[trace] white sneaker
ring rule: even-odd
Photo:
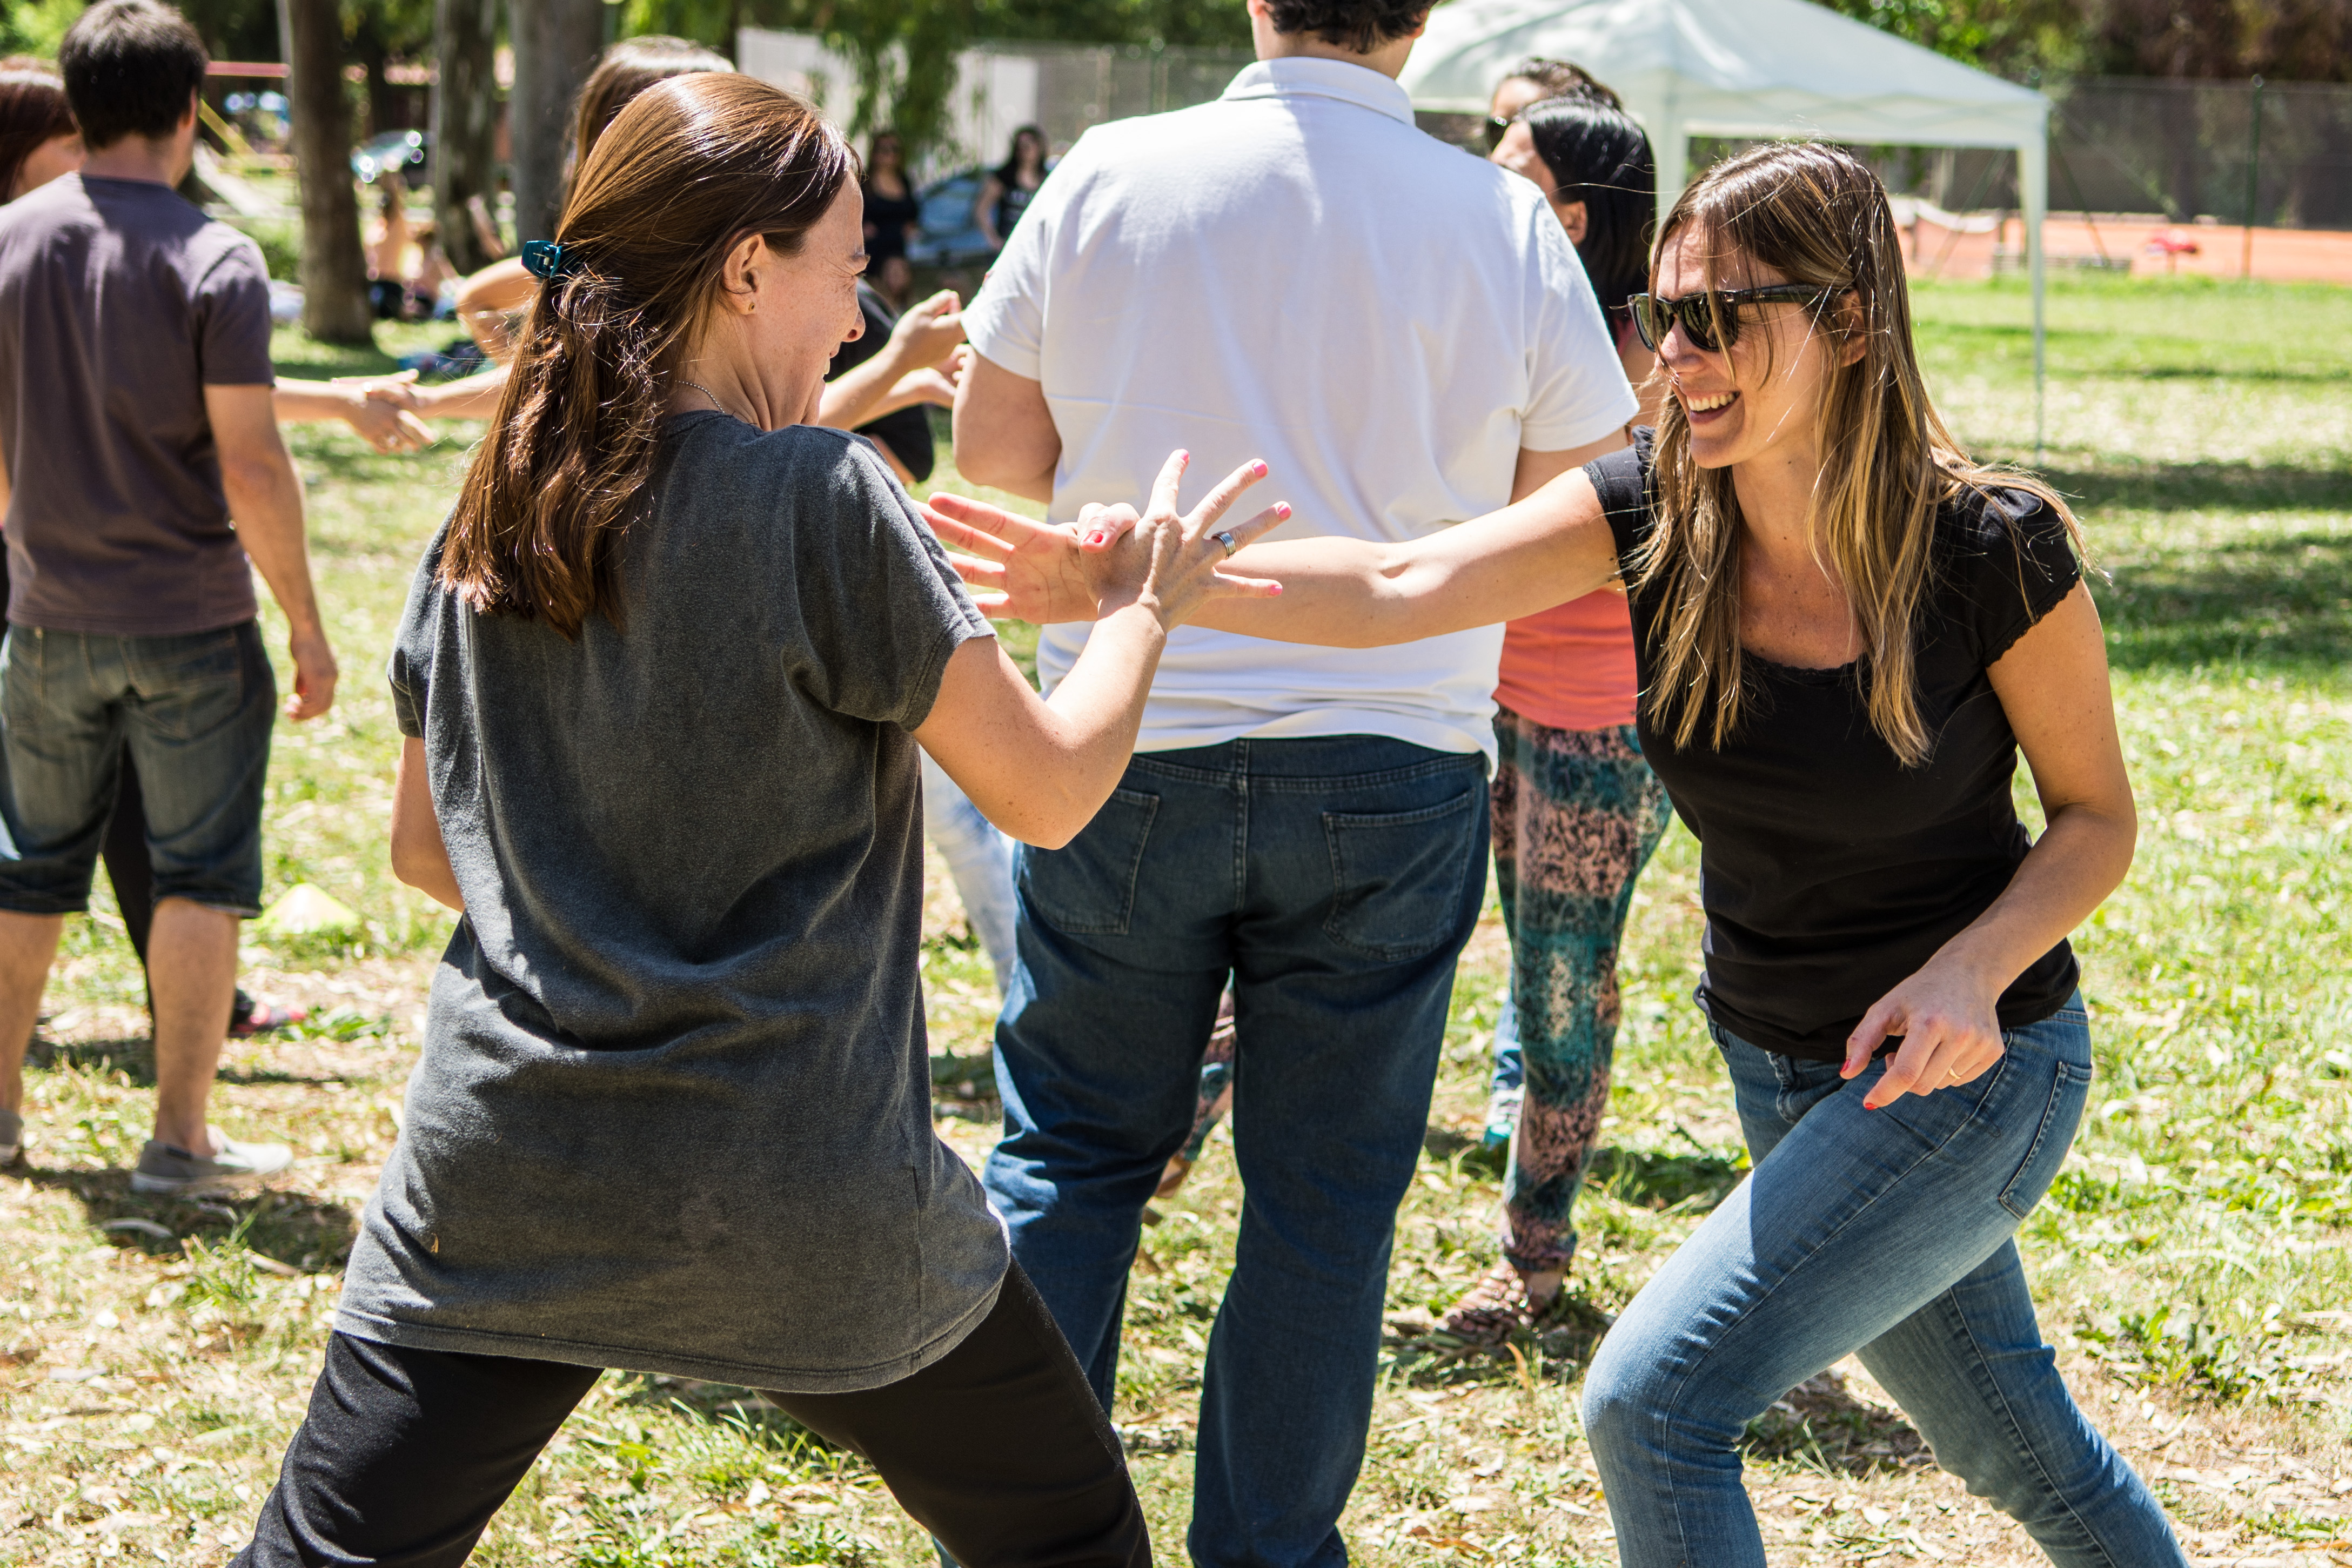
[[[0,1167],[13,1163],[21,1152],[23,1123],[20,1115],[14,1111],[0,1109]]]
[[[152,1139],[146,1142],[131,1180],[132,1190],[141,1194],[163,1194],[206,1193],[256,1182],[288,1169],[292,1161],[291,1151],[283,1145],[250,1143],[221,1138],[219,1152],[208,1158]]]

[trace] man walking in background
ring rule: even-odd
[[[259,818],[278,694],[258,632],[248,554],[289,622],[297,721],[329,710],[337,674],[312,591],[303,529],[302,489],[274,422],[267,274],[257,247],[174,194],[191,166],[205,50],[180,13],[149,0],[101,0],[73,23],[59,53],[67,95],[89,152],[81,173],[58,179],[0,211],[0,457],[5,457],[11,593],[0,689],[6,768],[0,801],[0,1162],[15,1158],[21,1138],[22,1062],[66,914],[83,910],[126,743],[143,787],[156,899],[148,959],[155,1021],[157,1118],[132,1182],[142,1193],[196,1192],[268,1174],[289,1163],[287,1149],[225,1139],[207,1125],[206,1107],[234,993],[239,919],[257,912],[262,877]]]
[[[1234,1270],[1205,1357],[1190,1550],[1199,1564],[1298,1568],[1345,1561],[1337,1522],[1361,1465],[1395,1213],[1418,1160],[1457,956],[1482,907],[1499,626],[1383,650],[1304,648],[1189,627],[1171,637],[1124,786],[1067,848],[1022,854],[1017,968],[997,1032],[1007,1131],[986,1173],[1019,1259],[1049,1303],[1107,1408],[1114,1396],[1124,1289],[1144,1205],[1191,1125],[1201,1056],[1229,973],[1236,994],[1235,1147],[1247,1197]],[[1210,473],[1263,456],[1300,532],[1402,542],[1488,510],[1617,446],[1635,406],[1584,273],[1538,188],[1417,132],[1398,76],[1425,16],[1427,0],[1248,0],[1258,58],[1214,104],[1091,130],[1044,184],[963,320],[978,355],[957,399],[954,455],[963,477],[1049,502],[1063,522],[1085,501],[1141,498],[1172,447]],[[1087,628],[1049,627],[1038,653],[1048,683],[1068,671]]]

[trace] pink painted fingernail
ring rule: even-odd
[[[1087,535],[1087,543],[1099,545],[1106,537],[1101,531],[1096,531]]]
[[[1262,460],[1255,460],[1251,466],[1251,472],[1257,477],[1264,477],[1268,471],[1267,465]]]
[[[1274,509],[1278,518],[1287,520],[1292,514],[1292,510],[1288,503],[1278,503]]]

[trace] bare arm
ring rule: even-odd
[[[2034,779],[2047,825],[1999,900],[1873,1007],[1849,1042],[1845,1075],[1860,1073],[1885,1037],[1900,1034],[1905,1041],[1872,1098],[1875,1104],[1971,1080],[1998,1061],[2002,1050],[1996,1003],[2010,984],[2095,910],[2127,873],[2137,844],[2136,805],[2117,733],[2101,624],[2086,584],[2080,584],[1990,668],[1989,677]]]
[[[964,337],[958,298],[952,290],[945,290],[909,308],[900,316],[880,351],[825,384],[820,405],[819,423],[831,427],[853,429],[909,403],[889,401],[902,382],[917,371],[939,366],[949,361]]]
[[[486,353],[502,363],[510,357],[516,346],[507,323],[512,313],[532,303],[539,284],[516,257],[495,261],[467,279],[458,289],[457,312],[462,324]]]
[[[298,721],[323,715],[331,707],[337,678],[336,662],[323,630],[308,561],[301,485],[278,430],[271,386],[206,386],[204,391],[230,513],[241,542],[289,624],[289,649],[295,668],[295,690],[286,705],[287,716]]]
[[[1589,445],[1574,448],[1553,451],[1519,450],[1509,500],[1514,503],[1524,500],[1562,475],[1628,445],[1628,436],[1622,428]]]
[[[1618,573],[1614,539],[1592,485],[1580,469],[1568,470],[1523,501],[1402,546],[1329,537],[1253,544],[1233,558],[1234,572],[1283,584],[1279,598],[1215,600],[1192,617],[1193,623],[1275,640],[1345,647],[1370,647],[1405,642],[1530,615],[1602,587]],[[1082,565],[1097,548],[1097,531],[1115,538],[1129,510],[1107,508],[1085,533],[1037,524],[970,499],[941,493],[929,501],[934,527],[945,542],[980,557],[956,563],[967,583],[999,598],[1004,614],[1040,622],[1091,619]]]
[[[390,857],[396,879],[422,891],[450,909],[463,912],[465,906],[448,856],[430,794],[427,766],[423,740],[406,737],[397,762],[391,825]]]
[[[404,384],[391,377],[376,382],[322,382],[292,380],[278,383],[272,395],[275,417],[280,423],[344,421],[375,450],[386,454],[414,451],[432,443],[433,436],[396,398],[373,396],[371,387],[377,384],[392,387]]]
[[[487,419],[494,413],[512,369],[509,362],[457,380],[414,390],[414,410],[419,417],[434,419],[453,418]]]
[[[1014,374],[975,353],[958,389],[952,421],[954,458],[960,474],[968,480],[1051,504],[1055,471],[1061,453],[1061,439],[1039,382]]]
[[[1045,847],[1061,847],[1092,819],[1118,781],[1130,757],[1165,635],[1213,595],[1278,593],[1272,584],[1254,584],[1223,574],[1223,551],[1210,535],[1235,498],[1264,473],[1260,464],[1233,473],[1191,513],[1179,519],[1173,508],[1184,461],[1180,453],[1164,468],[1150,515],[1105,564],[1113,580],[1106,584],[1100,616],[1073,668],[1047,700],[1037,696],[992,639],[973,639],[952,655],[932,710],[913,736],[993,824],[1018,839]],[[1231,531],[1251,537],[1282,520],[1271,508]]]
[[[974,223],[992,249],[1002,249],[1003,239],[996,231],[993,220],[995,210],[1004,193],[1003,183],[992,174],[984,178],[975,201],[972,215]]]

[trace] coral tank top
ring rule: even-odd
[[[1624,595],[1604,588],[1528,617],[1507,623],[1496,695],[1496,703],[1537,723],[1560,730],[1585,731],[1632,724],[1635,720],[1637,680],[1630,613]]]

